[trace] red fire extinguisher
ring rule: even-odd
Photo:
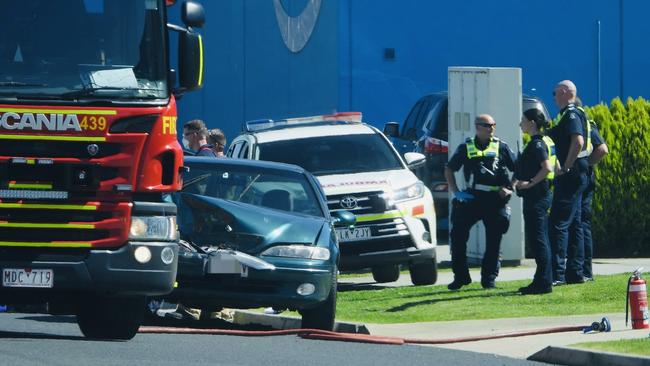
[[[626,327],[628,323],[628,304],[631,311],[632,329],[642,329],[650,327],[649,322],[648,304],[646,286],[646,281],[641,278],[641,272],[643,268],[637,268],[628,281],[626,305]]]

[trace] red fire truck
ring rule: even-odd
[[[0,24],[0,269],[2,277],[0,303],[21,306],[28,304],[46,304],[43,308],[54,314],[76,314],[79,327],[85,336],[100,339],[130,339],[135,335],[143,317],[146,296],[166,294],[172,290],[177,268],[177,240],[176,207],[167,196],[181,187],[182,150],[177,137],[176,96],[202,86],[203,50],[201,38],[194,30],[204,24],[204,11],[200,4],[189,1],[179,5],[184,26],[168,24],[167,11],[174,6],[174,0],[3,0],[0,5],[3,20]],[[169,57],[172,38],[178,51],[177,70],[172,69]]]

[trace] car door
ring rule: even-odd
[[[226,154],[227,157],[237,158],[244,159],[253,159],[253,143],[254,139],[248,135],[244,135],[236,138],[231,144]]]

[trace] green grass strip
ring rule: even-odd
[[[552,294],[522,296],[517,292],[518,288],[529,284],[530,280],[502,282],[497,281],[497,289],[483,290],[478,282],[465,287],[458,291],[448,291],[445,283],[433,286],[413,286],[393,288],[381,288],[365,290],[338,291],[336,320],[345,321],[382,324],[439,321],[531,317],[620,313],[625,311],[625,300],[628,274],[607,276],[597,276],[595,281],[577,285],[556,286]]]
[[[575,344],[570,347],[573,347],[594,350],[625,354],[631,354],[645,356],[650,356],[650,338],[643,338],[641,339],[633,339],[599,342],[592,342]]]

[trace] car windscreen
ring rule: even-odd
[[[346,174],[366,172],[394,170],[403,168],[401,162],[386,140],[380,134],[353,134],[355,135],[325,136],[269,142],[259,144],[259,159],[264,160],[288,163],[300,166],[315,175]]]
[[[314,189],[306,177],[298,173],[275,171],[270,172],[249,167],[226,165],[211,165],[206,164],[196,166],[190,165],[190,171],[183,175],[184,182],[182,192],[201,195],[289,212],[324,217],[323,213]]]

